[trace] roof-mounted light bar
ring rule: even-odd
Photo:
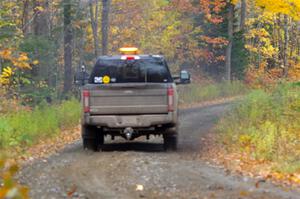
[[[118,50],[122,53],[120,54],[127,55],[137,55],[138,53],[138,48],[134,47],[124,47],[122,48],[121,48]]]

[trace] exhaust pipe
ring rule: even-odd
[[[132,140],[133,135],[134,131],[131,127],[129,127],[125,129],[124,132],[125,136],[127,140]]]

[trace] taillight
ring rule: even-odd
[[[89,100],[90,96],[90,92],[86,90],[84,90],[83,93],[83,103],[84,113],[89,113],[90,111]]]
[[[169,87],[167,91],[168,99],[168,110],[169,112],[173,112],[174,110],[174,89],[171,85],[171,87]]]
[[[135,57],[133,56],[127,56],[127,60],[135,60]]]
[[[138,60],[141,58],[139,56],[135,55],[123,55],[121,58],[121,60],[128,60],[126,61],[134,60]]]

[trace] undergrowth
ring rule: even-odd
[[[193,84],[181,86],[179,87],[180,103],[183,104],[188,104],[197,103],[223,98],[236,96],[245,94],[248,90],[248,88],[243,83],[238,81],[233,81],[235,82],[224,82],[212,84]]]
[[[58,134],[62,129],[69,128],[75,126],[79,123],[80,113],[80,107],[79,102],[75,100],[65,101],[58,105],[49,105],[47,104],[41,105],[33,110],[21,110],[17,112],[8,113],[0,114],[0,150],[11,147],[32,145],[39,140],[44,138],[51,137]]]
[[[222,142],[226,145],[229,150],[234,151],[239,151],[244,152],[259,160],[276,162],[276,170],[287,173],[296,172],[300,172],[300,88],[299,84],[283,84],[270,91],[258,90],[251,91],[243,100],[235,104],[232,111],[222,118],[218,125],[218,129],[220,133]]]

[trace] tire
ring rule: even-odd
[[[164,141],[164,150],[167,151],[177,151],[178,139],[178,128],[177,126],[172,128],[167,129],[163,137]]]
[[[87,126],[83,125],[82,128],[82,136],[83,148],[88,150],[92,150],[96,152],[102,150],[104,143],[104,135],[102,132],[102,130],[94,126]]]

